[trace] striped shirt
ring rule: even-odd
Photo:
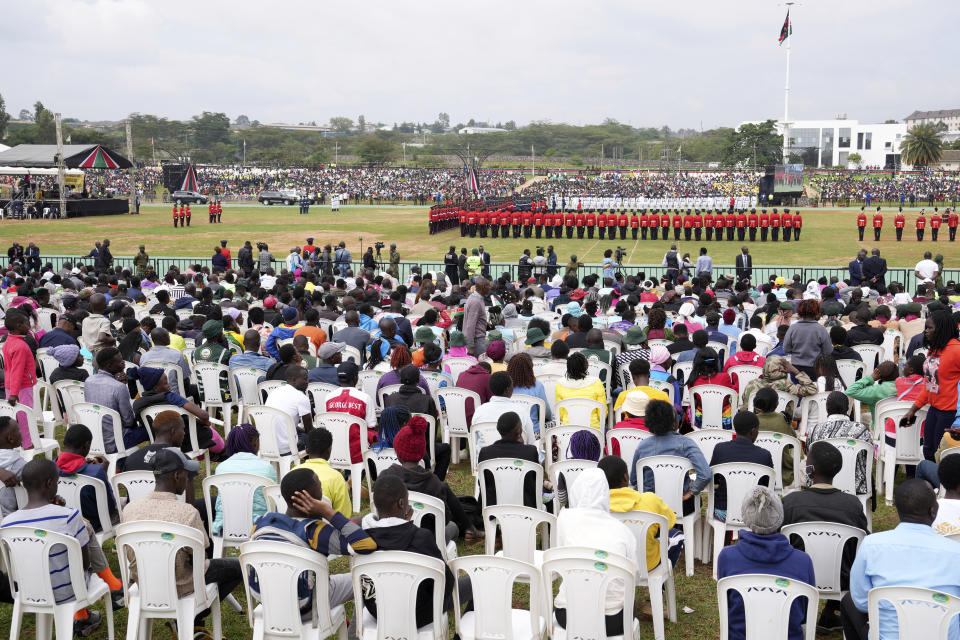
[[[89,537],[84,520],[78,510],[53,504],[49,504],[41,507],[16,511],[5,517],[0,525],[0,529],[15,526],[26,526],[67,535],[76,538],[83,548],[89,543]],[[57,605],[73,600],[75,596],[70,579],[67,551],[63,545],[58,544],[50,547],[49,571],[55,600]]]

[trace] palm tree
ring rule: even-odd
[[[938,163],[942,155],[942,141],[937,131],[930,125],[917,125],[910,129],[901,144],[904,162],[915,167],[924,167]]]

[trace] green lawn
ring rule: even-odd
[[[110,216],[53,221],[0,221],[0,235],[6,241],[37,242],[42,254],[86,254],[96,240],[110,237],[114,255],[134,255],[142,242],[152,256],[210,256],[221,239],[226,239],[234,255],[245,240],[267,242],[276,259],[284,257],[292,246],[302,246],[309,236],[319,245],[345,241],[357,260],[363,249],[377,241],[397,244],[403,260],[441,261],[450,243],[468,249],[482,243],[495,261],[515,262],[524,249],[553,243],[563,263],[574,253],[583,261],[600,263],[604,250],[622,245],[627,251],[626,264],[659,263],[671,243],[662,239],[656,241],[628,240],[577,240],[461,238],[457,228],[432,236],[427,233],[427,208],[410,206],[346,207],[334,215],[327,206],[313,206],[309,215],[299,216],[297,206],[226,205],[220,226],[206,223],[206,206],[195,206],[192,227],[173,229],[168,205],[144,205],[140,216]],[[857,242],[856,221],[857,209],[803,209],[804,226],[799,243],[748,243],[756,265],[778,265],[845,266],[860,248],[873,248],[872,229],[868,229],[864,243]],[[895,242],[892,208],[888,213],[882,240],[877,244],[890,266],[914,266],[925,250],[946,254],[956,246],[947,242],[947,230],[944,225],[938,244],[931,243],[929,228],[925,242],[918,246],[912,228],[917,209],[907,212],[907,227],[902,243]],[[677,248],[696,257],[704,245],[717,264],[732,264],[742,243],[681,241]]]

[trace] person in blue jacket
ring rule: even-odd
[[[296,309],[292,307],[285,307],[282,312],[283,323],[275,328],[268,337],[264,347],[266,352],[274,358],[279,360],[279,346],[276,342],[280,340],[292,339],[298,328],[298,313]]]

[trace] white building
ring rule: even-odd
[[[887,124],[869,124],[847,119],[829,120],[804,120],[791,122],[787,130],[787,155],[799,155],[806,167],[826,167],[837,166],[855,168],[855,164],[849,162],[849,155],[860,154],[860,166],[876,166],[886,168],[900,165],[900,145],[907,132],[908,125],[903,123]],[[783,125],[777,122],[777,132],[783,134]]]
[[[948,131],[954,132],[960,130],[960,109],[949,109],[943,110],[924,111],[916,110],[904,119],[908,127],[923,124],[942,124],[946,126]]]
[[[508,131],[506,129],[491,127],[467,126],[459,130],[459,134],[483,134],[504,132]]]

